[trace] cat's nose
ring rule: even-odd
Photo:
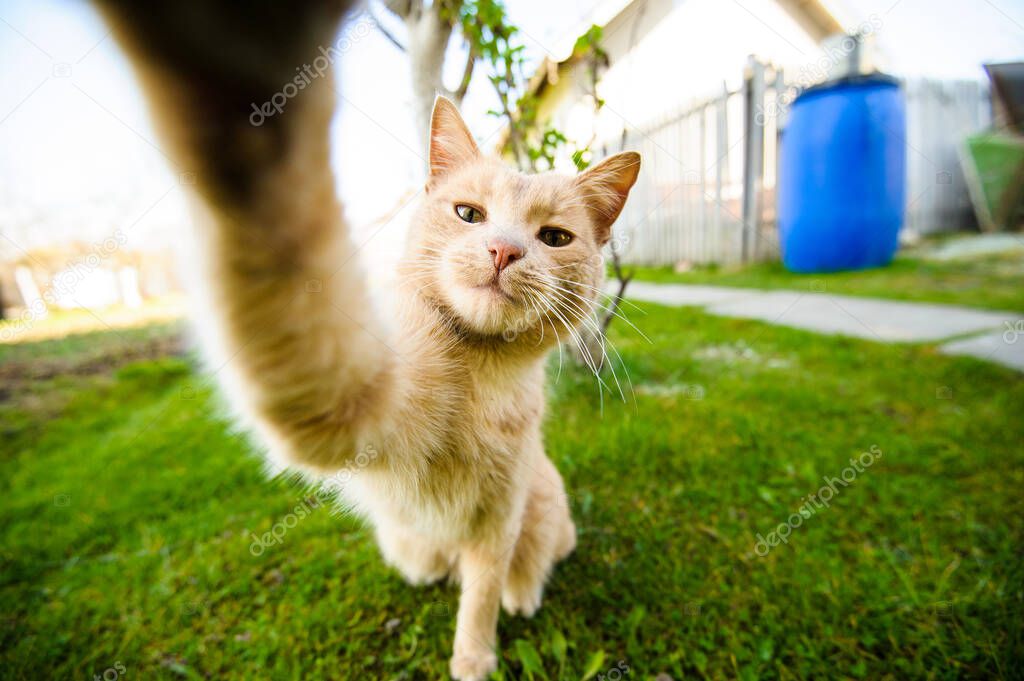
[[[493,238],[487,244],[488,251],[492,254],[495,268],[498,274],[510,264],[514,261],[523,257],[523,249],[519,244],[503,238]]]

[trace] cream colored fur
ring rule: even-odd
[[[340,491],[351,508],[372,523],[383,558],[416,585],[452,575],[462,584],[450,673],[463,681],[483,679],[495,668],[499,603],[510,613],[531,616],[540,606],[544,585],[555,563],[571,553],[577,540],[561,476],[545,454],[541,433],[544,410],[544,364],[547,354],[587,316],[602,281],[601,249],[637,175],[640,157],[631,153],[615,156],[576,178],[549,174],[525,176],[481,155],[452,103],[439,98],[432,119],[429,178],[399,274],[399,302],[395,310],[375,310],[338,204],[328,160],[328,127],[334,103],[328,79],[317,81],[293,98],[284,112],[259,128],[248,124],[248,101],[274,92],[274,82],[331,38],[334,3],[309,3],[291,27],[297,34],[286,45],[266,43],[259,34],[275,18],[235,27],[231,40],[264,70],[240,62],[232,51],[204,47],[202,32],[225,36],[226,4],[179,21],[173,5],[151,17],[117,2],[102,5],[118,36],[133,57],[169,155],[180,167],[196,174],[197,238],[202,276],[195,301],[210,316],[199,323],[212,364],[232,404],[266,444],[274,466],[322,478],[344,469],[352,472]],[[575,236],[568,245],[553,248],[537,239],[540,228],[554,226]],[[518,246],[521,255],[499,271],[492,248],[498,242]],[[474,205],[486,218],[471,225],[455,214],[458,204]]]

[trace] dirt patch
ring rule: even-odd
[[[91,334],[54,341],[30,343],[4,355],[0,362],[0,402],[7,402],[19,395],[29,394],[34,383],[66,376],[85,377],[109,375],[122,366],[135,362],[184,355],[187,348],[180,325],[172,325],[122,332],[110,332]]]

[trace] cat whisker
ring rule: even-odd
[[[541,336],[537,344],[537,345],[541,345],[545,337],[545,333],[543,311],[543,302],[539,300],[535,301],[531,298],[530,302],[532,307],[536,312],[540,320]]]
[[[644,334],[636,325],[621,313],[594,301],[592,301],[580,295],[561,286],[552,285],[558,290],[572,295],[609,313],[622,320],[636,331],[645,340],[649,343],[652,343],[651,339]]]
[[[576,317],[600,342],[600,347],[602,354],[603,362],[607,362],[621,397],[625,403],[625,396],[618,378],[614,365],[605,348],[605,344],[606,340],[597,325],[593,317],[592,311],[588,314],[569,300],[563,298],[563,302],[573,305],[577,313]]]
[[[632,397],[635,404],[635,393],[627,365],[613,343],[609,340],[599,331],[596,319],[593,314],[595,306],[602,307],[596,301],[582,297],[575,293],[553,284],[549,281],[545,281],[545,287],[551,295],[567,306],[566,313],[571,317],[578,320],[588,331],[601,341],[601,350],[603,362],[607,362],[615,380],[621,398],[625,402],[626,398],[614,364],[617,359],[622,369]],[[566,292],[578,298],[580,302],[564,297]],[[611,349],[615,356],[608,355],[607,349]],[[586,352],[581,350],[581,355]],[[586,311],[582,305],[586,305]],[[588,360],[585,355],[584,361]]]
[[[556,307],[552,307],[551,312],[557,316],[565,326],[570,336],[576,344],[580,355],[588,368],[597,380],[602,414],[603,415],[603,389],[607,389],[609,393],[613,392],[611,388],[600,375],[600,368],[597,364],[596,360],[590,353],[589,348],[576,331],[574,327]],[[564,311],[571,317],[575,319],[577,318],[568,308]],[[585,321],[581,317],[579,321]]]
[[[598,369],[596,363],[586,350],[585,345],[579,335],[575,332],[574,327],[557,308],[552,307],[551,311],[564,325],[571,338],[575,341],[585,362],[600,384],[606,388],[610,389],[601,377]]]
[[[575,282],[564,278],[556,277],[552,275],[548,275],[553,279],[558,281],[592,290],[603,296],[610,298],[615,297],[607,293],[603,289],[579,282]],[[621,298],[620,301],[624,304],[628,305],[641,314],[647,314],[642,308],[625,298]]]

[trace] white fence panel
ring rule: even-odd
[[[750,70],[747,87],[669,112],[626,132],[623,139],[597,147],[607,155],[625,148],[640,151],[644,165],[636,188],[615,227],[617,243],[623,262],[642,265],[708,264],[731,265],[746,261],[779,259],[776,213],[779,114],[786,107],[775,102],[786,89],[780,71],[758,65]],[[905,84],[907,103],[907,216],[904,228],[922,234],[973,227],[974,221],[959,161],[959,148],[965,136],[988,126],[991,118],[987,87],[976,81],[941,82],[913,80]],[[760,163],[746,163],[748,132],[753,125],[763,127],[753,137],[760,140]],[[775,112],[771,115],[752,115],[751,111]],[[744,230],[744,214],[752,216]]]
[[[907,164],[908,168],[906,229],[917,234],[926,234],[967,228],[976,225],[959,157],[960,148],[966,136],[991,125],[991,108],[987,86],[977,81],[955,81],[911,80],[905,84],[907,107]]]

